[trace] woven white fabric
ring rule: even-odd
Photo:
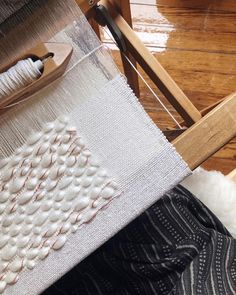
[[[186,164],[147,115],[126,83],[124,77],[118,76],[106,84],[97,94],[83,101],[73,112],[70,117],[71,123],[77,127],[78,131],[86,141],[86,145],[98,158],[102,166],[106,168],[110,176],[115,179],[123,193],[120,197],[113,200],[105,210],[101,211],[91,223],[87,224],[70,236],[69,240],[60,251],[51,253],[43,262],[38,263],[32,271],[24,271],[18,283],[6,289],[5,293],[10,295],[19,294],[38,294],[78,263],[146,209],[166,192],[188,175],[190,171]]]

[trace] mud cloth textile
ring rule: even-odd
[[[146,295],[198,295],[231,295],[236,294],[236,242],[216,217],[197,199],[188,191],[181,186],[177,186],[116,235],[99,249],[68,273],[55,284],[43,293],[43,295],[65,294],[82,295],[135,295],[139,294]]]

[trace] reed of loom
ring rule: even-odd
[[[136,61],[144,70],[155,84],[170,102],[183,119],[182,125],[189,128],[183,132],[178,131],[177,134],[182,133],[177,137],[172,142],[178,152],[188,164],[192,170],[197,167],[236,136],[236,93],[231,94],[217,103],[200,112],[195,107],[166,71],[144,45],[134,32],[132,28],[130,9],[130,4],[128,0],[104,0],[100,1],[94,0],[76,0],[76,2],[87,17],[95,32],[99,35],[99,30],[98,25],[93,18],[96,14],[96,4],[104,5],[122,34],[126,44],[127,49],[126,54],[135,65]],[[122,57],[124,69],[130,85],[138,96],[139,91],[137,74],[132,69],[126,59]],[[60,19],[61,27],[63,27],[63,23]]]

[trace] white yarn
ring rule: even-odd
[[[235,239],[236,237],[236,183],[231,180],[218,171],[207,171],[199,167],[194,173],[183,181],[182,184],[184,186],[189,190],[205,204],[219,219],[234,237]]]
[[[30,58],[29,58],[22,60],[18,61],[15,65],[10,68],[5,72],[0,74],[0,99],[10,95],[16,91],[28,85],[40,77],[42,73],[39,71],[43,68],[43,64],[42,61],[38,60],[35,62]]]

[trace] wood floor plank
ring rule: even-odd
[[[219,0],[169,0],[130,0],[131,4],[137,4],[145,6],[169,7],[174,8],[178,7],[177,8],[181,7],[186,9],[191,8],[189,9],[196,8],[201,9],[205,11],[207,10],[211,12],[218,11],[235,12],[236,10],[236,4],[235,0],[223,0],[225,1]]]
[[[151,51],[164,52],[168,50],[189,51],[194,52],[198,51],[203,53],[224,54],[232,55],[230,56],[236,55],[236,42],[235,33],[230,33],[204,32],[201,34],[195,31],[187,31],[183,30],[176,32],[171,32],[162,28],[160,31],[157,31],[156,27],[150,27],[148,32],[144,30],[144,26],[139,26],[134,23],[134,28],[138,36]],[[111,43],[110,39],[102,39],[106,42]]]
[[[152,27],[160,30],[169,29],[193,30],[209,32],[234,33],[236,32],[236,28],[234,20],[236,16],[236,12],[215,11],[209,14],[203,13],[204,9],[193,8],[185,9],[187,8],[175,7],[177,8],[162,6],[146,6],[143,10],[143,6],[136,4],[132,4],[131,8],[133,16],[133,22],[137,25],[142,26],[148,30]],[[218,21],[220,17],[220,22]]]
[[[171,32],[162,28],[161,29],[154,27],[150,27],[148,32],[144,31],[144,26],[134,24],[134,28],[138,35],[149,48],[158,47],[163,50],[170,49],[181,50],[198,51],[202,52],[219,53],[236,54],[236,39],[234,33],[207,32],[203,32],[200,34],[195,30],[178,30],[178,32],[174,31]]]

